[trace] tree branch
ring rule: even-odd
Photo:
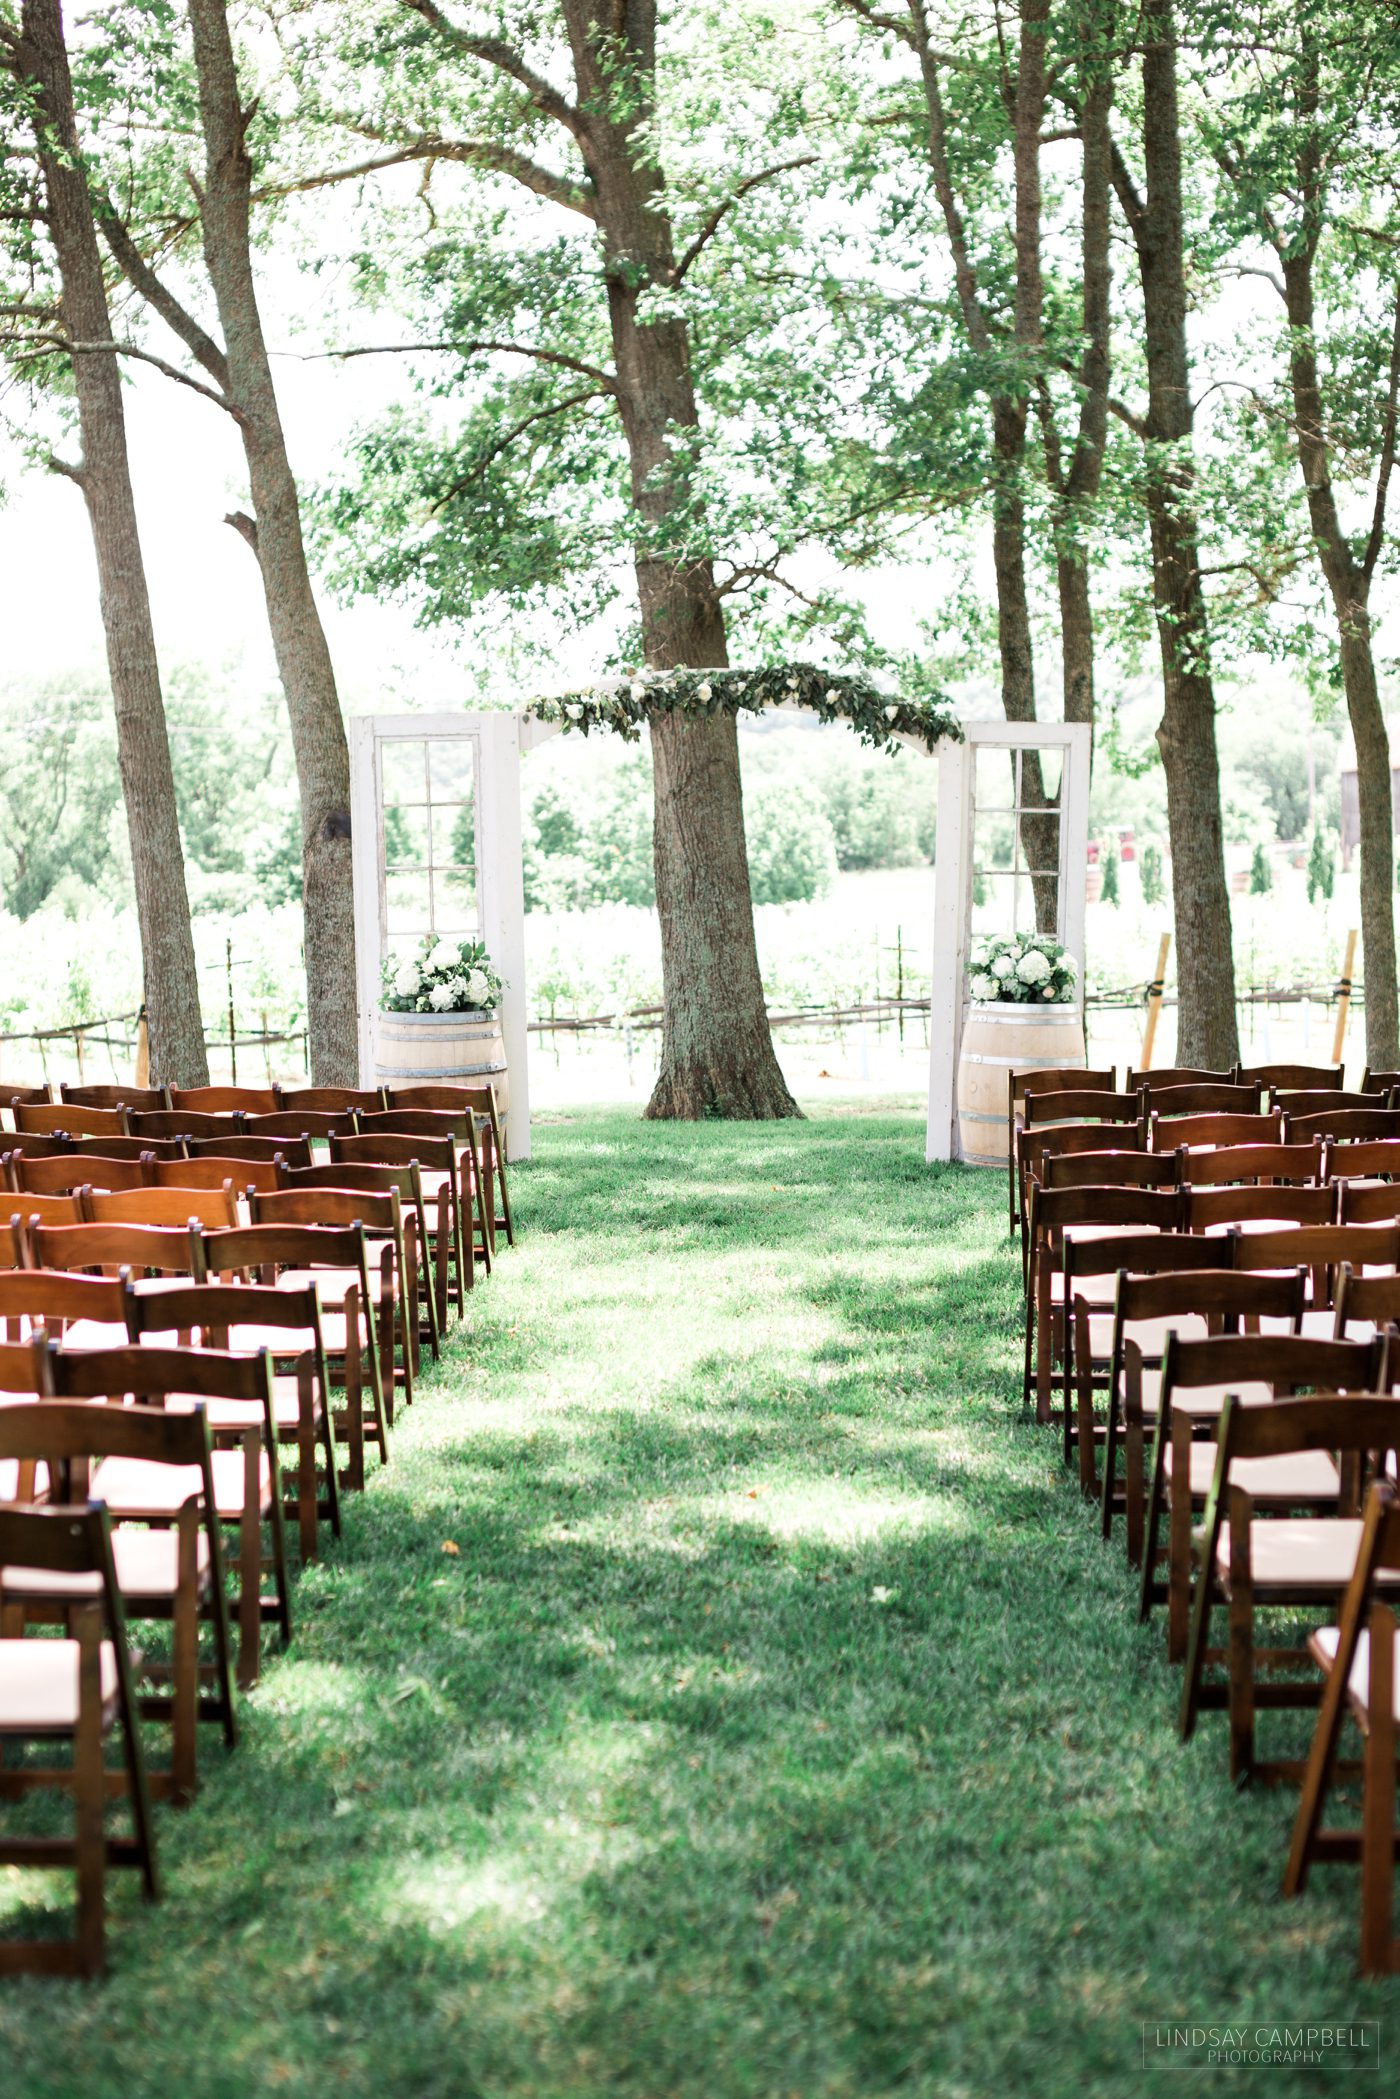
[[[582,143],[587,138],[587,123],[582,112],[543,76],[536,72],[512,46],[502,39],[473,35],[450,22],[433,0],[400,0],[400,4],[416,14],[457,48],[506,74],[524,88],[534,106],[565,128]]]
[[[620,392],[615,378],[600,368],[568,355],[512,341],[480,339],[445,339],[436,341],[385,345],[356,346],[315,353],[284,352],[280,354],[297,357],[299,361],[344,361],[367,356],[427,353],[486,354],[492,353],[521,355],[549,365],[575,372],[596,382],[599,391],[615,396]]]
[[[793,584],[774,566],[761,563],[739,565],[715,591],[716,598],[723,598],[740,588],[747,582],[765,580],[777,585],[795,599],[816,612],[821,612],[825,609],[820,600],[811,597]]]
[[[595,221],[596,209],[590,191],[510,148],[490,140],[457,140],[426,134],[416,139],[395,145],[391,152],[336,170],[261,189],[253,194],[260,200],[306,192],[371,174],[393,166],[425,160],[443,160],[476,166],[507,175],[546,200]],[[343,128],[367,139],[389,141],[379,131],[342,115],[333,119]]]
[[[222,393],[151,353],[134,345],[114,341],[72,341],[60,333],[47,333],[16,339],[14,347],[31,351],[36,356],[48,351],[59,351],[71,357],[82,355],[114,355],[147,364],[174,382],[188,388],[219,407],[241,425],[247,422],[246,414]]]
[[[1369,582],[1374,573],[1384,540],[1386,507],[1395,456],[1397,435],[1397,409],[1400,404],[1400,290],[1398,288],[1389,367],[1386,409],[1371,526],[1362,560],[1362,570]]]
[[[473,463],[469,471],[454,482],[432,506],[434,514],[440,513],[475,480],[528,429],[541,422],[565,413],[572,408],[590,400],[604,397],[603,389],[589,386],[544,407],[521,419],[494,442]]]
[[[737,183],[731,194],[712,210],[704,222],[699,232],[672,271],[670,283],[678,285],[730,211],[751,191],[763,183],[781,174],[816,162],[819,156],[814,153],[807,153],[761,170]]]
[[[99,228],[120,270],[140,297],[174,332],[225,393],[229,383],[227,359],[213,340],[163,282],[142,253],[107,195],[94,193],[94,214]]]
[[[237,511],[225,515],[224,522],[236,531],[250,548],[255,558],[259,558],[258,529],[255,520],[244,512]]]

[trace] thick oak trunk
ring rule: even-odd
[[[1147,189],[1145,207],[1130,212],[1142,279],[1149,395],[1145,498],[1151,533],[1155,609],[1164,684],[1164,707],[1157,737],[1166,775],[1172,855],[1179,1004],[1177,1063],[1226,1070],[1238,1060],[1232,932],[1224,849],[1208,614],[1200,572],[1199,534],[1193,507],[1194,475],[1175,36],[1172,0],[1147,0],[1143,18],[1143,136]]]
[[[144,994],[150,1036],[152,1080],[188,1086],[207,1083],[208,1073],[175,790],[156,648],[129,468],[120,372],[116,355],[99,349],[75,353],[73,365],[83,457],[77,477],[86,501],[96,556],[142,950]],[[24,0],[17,69],[34,90],[36,136],[45,189],[48,226],[60,274],[63,328],[70,342],[98,346],[112,340],[99,247],[83,166],[59,0]]]
[[[724,618],[688,477],[687,448],[698,427],[686,323],[674,318],[647,320],[638,313],[641,294],[674,281],[674,251],[662,180],[647,128],[655,63],[655,11],[646,0],[616,12],[591,0],[562,0],[582,109],[587,112],[584,151],[593,184],[603,250],[619,409],[628,445],[636,534],[636,568],[645,658],[655,668],[726,666]],[[664,1007],[660,1072],[646,1114],[655,1119],[774,1118],[799,1115],[775,1058],[757,959],[735,721],[727,714],[699,718],[675,714],[653,716],[655,874],[662,949]]]
[[[188,0],[207,160],[201,208],[204,255],[221,322],[229,393],[239,410],[255,523],[248,536],[258,559],[273,646],[288,709],[300,797],[303,863],[303,920],[312,1078],[316,1085],[357,1084],[358,1070],[348,747],[332,663],[306,559],[297,485],[291,469],[263,332],[251,257],[250,200],[253,168],[244,144],[245,122],[224,0]]]

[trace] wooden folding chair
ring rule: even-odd
[[[231,1748],[237,1735],[230,1642],[209,1430],[202,1408],[168,1412],[155,1407],[93,1406],[90,1399],[114,1396],[98,1390],[75,1404],[47,1396],[39,1406],[0,1406],[0,1460],[46,1468],[53,1501],[67,1505],[94,1496],[112,1517],[111,1547],[116,1584],[125,1610],[132,1616],[171,1625],[172,1651],[169,1667],[144,1658],[139,1673],[167,1688],[138,1697],[141,1716],[167,1721],[171,1729],[171,1769],[149,1774],[151,1793],[183,1803],[197,1786],[197,1732],[200,1719],[216,1721]],[[27,1623],[63,1622],[76,1598],[95,1588],[34,1566],[9,1565],[0,1574],[5,1609]],[[128,1521],[110,1494],[115,1486],[126,1504],[143,1495],[156,1513],[154,1523]],[[213,1665],[201,1670],[198,1639],[201,1621],[213,1629]],[[67,1373],[59,1360],[53,1379],[62,1391]],[[213,1686],[210,1697],[200,1699],[201,1676]]]
[[[1273,1092],[1280,1090],[1339,1090],[1343,1084],[1343,1069],[1341,1065],[1314,1065],[1298,1063],[1273,1063],[1253,1066],[1237,1066],[1233,1075],[1234,1082],[1261,1085]]]
[[[456,1198],[465,1240],[471,1244],[473,1265],[479,1259],[489,1275],[494,1259],[494,1202],[486,1177],[483,1153],[486,1131],[474,1111],[412,1110],[402,1108],[359,1117],[357,1134],[363,1138],[384,1135],[435,1138],[453,1137],[457,1147],[459,1180]],[[337,1141],[332,1139],[333,1156],[339,1155]]]
[[[1400,1274],[1390,1273],[1371,1275],[1359,1275],[1348,1261],[1338,1265],[1334,1296],[1334,1337],[1340,1339],[1363,1339],[1383,1330],[1400,1326]],[[1400,1351],[1392,1349],[1388,1365],[1392,1380],[1400,1373]]]
[[[1089,1092],[1079,1089],[1061,1088],[1050,1094],[1028,1093],[1023,1100],[1014,1164],[1023,1242],[1023,1269],[1025,1264],[1024,1238],[1028,1223],[1028,1179],[1036,1161],[1047,1150],[1145,1150],[1148,1139],[1139,1095]],[[1067,1135],[1071,1130],[1081,1133],[1075,1137]]]
[[[72,1792],[76,1831],[71,1839],[35,1836],[0,1839],[0,1865],[74,1868],[77,1882],[76,1935],[71,1941],[0,1941],[0,1973],[96,1976],[105,1966],[105,1875],[108,1864],[136,1865],[148,1900],[159,1894],[153,1821],[132,1683],[131,1661],[105,1510],[92,1504],[81,1509],[0,1509],[0,1604],[8,1567],[32,1568],[95,1587],[71,1612],[65,1639],[0,1637],[0,1738],[18,1742],[70,1742],[71,1769],[0,1771],[0,1797],[10,1798],[41,1785]],[[104,1827],[107,1790],[103,1748],[114,1729],[119,1735],[133,1826],[131,1838],[108,1839]]]
[[[231,1179],[225,1178],[213,1187],[175,1186],[149,1186],[141,1189],[102,1193],[89,1188],[84,1194],[85,1222],[99,1224],[164,1226],[177,1228],[195,1225],[209,1229],[228,1228],[239,1222]]]
[[[297,1169],[280,1166],[278,1186],[287,1189],[330,1189],[398,1196],[403,1220],[412,1220],[412,1231],[405,1234],[398,1252],[410,1304],[421,1303],[420,1338],[427,1338],[434,1361],[440,1357],[446,1311],[451,1243],[450,1203],[445,1190],[439,1193],[436,1228],[431,1223],[420,1169],[416,1160],[400,1165],[338,1162]]]
[[[97,1277],[58,1270],[24,1269],[0,1272],[0,1333],[10,1342],[25,1340],[41,1325],[51,1339],[62,1340],[67,1347],[124,1345],[136,1335],[137,1322],[135,1293],[125,1272],[113,1277]]]
[[[16,1132],[21,1135],[118,1136],[129,1134],[127,1112],[122,1108],[102,1109],[67,1104],[53,1105],[16,1103],[13,1111]]]
[[[1062,1249],[1065,1233],[1077,1228],[1083,1235],[1106,1236],[1130,1228],[1147,1233],[1179,1229],[1183,1212],[1181,1191],[1128,1188],[1073,1188],[1049,1190],[1032,1183],[1027,1238],[1027,1286],[1023,1404],[1029,1405],[1034,1390],[1038,1422],[1050,1421],[1053,1372],[1067,1345],[1067,1308],[1063,1293]]]
[[[505,1142],[495,1088],[491,1084],[471,1085],[425,1085],[385,1089],[389,1110],[468,1112],[489,1124],[489,1145],[483,1129],[479,1157],[488,1190],[499,1187],[501,1211],[496,1213],[494,1192],[491,1197],[491,1244],[493,1254],[497,1227],[504,1227],[508,1244],[514,1246],[515,1239],[506,1171]]]
[[[222,1113],[180,1108],[159,1110],[135,1111],[128,1116],[129,1134],[143,1142],[154,1138],[189,1140],[200,1138],[234,1137],[240,1134],[242,1118],[238,1111]]]
[[[325,1142],[336,1134],[353,1134],[357,1124],[356,1110],[350,1109],[317,1110],[304,1107],[272,1110],[248,1116],[243,1126],[249,1136],[278,1139],[301,1139]]]
[[[145,1185],[154,1189],[171,1190],[219,1190],[229,1187],[235,1199],[253,1189],[268,1192],[278,1186],[279,1159],[231,1159],[216,1155],[203,1155],[199,1157],[148,1162]]]
[[[199,1233],[189,1229],[147,1225],[106,1225],[86,1224],[36,1227],[27,1234],[28,1267],[116,1275],[127,1269],[135,1281],[173,1275],[187,1277],[198,1275]]]
[[[343,1186],[301,1186],[249,1197],[250,1222],[254,1225],[317,1226],[359,1226],[364,1230],[371,1257],[369,1280],[380,1337],[384,1386],[389,1425],[393,1425],[395,1385],[401,1383],[406,1405],[412,1403],[416,1377],[420,1368],[420,1287],[416,1219],[405,1215],[397,1188],[387,1191],[346,1190]],[[326,1308],[338,1309],[333,1281],[319,1277]],[[358,1283],[358,1277],[348,1273],[342,1281]]]
[[[1286,1115],[1284,1119],[1284,1142],[1295,1143],[1320,1135],[1340,1143],[1400,1139],[1400,1109],[1375,1108],[1324,1109],[1298,1115]]]
[[[1228,1249],[1207,1254],[1200,1241],[1173,1230],[1145,1233],[1139,1230],[1122,1235],[1110,1231],[1077,1238],[1069,1231],[1062,1234],[1059,1300],[1067,1309],[1062,1365],[1063,1462],[1071,1465],[1077,1444],[1081,1490],[1090,1497],[1098,1492],[1097,1450],[1107,1428],[1095,1405],[1101,1392],[1107,1403],[1115,1341],[1115,1303],[1125,1269],[1149,1273],[1178,1268],[1200,1269],[1228,1261]]]
[[[274,1164],[280,1159],[290,1166],[309,1166],[313,1161],[309,1141],[301,1134],[281,1138],[241,1134],[214,1138],[192,1137],[185,1148],[187,1156],[193,1160],[221,1159],[229,1162]]]
[[[59,1089],[60,1101],[90,1107],[111,1109],[124,1107],[129,1110],[158,1109],[168,1104],[164,1087],[140,1087],[122,1082],[93,1084],[74,1084],[62,1082]]]
[[[167,1104],[170,1109],[223,1116],[235,1113],[258,1114],[274,1111],[278,1103],[273,1087],[260,1088],[231,1085],[211,1085],[191,1088],[169,1087]]]
[[[1188,1179],[1185,1191],[1185,1229],[1193,1233],[1217,1233],[1234,1226],[1252,1229],[1330,1225],[1336,1221],[1337,1194],[1331,1187],[1258,1184],[1199,1186]]]
[[[17,1228],[26,1231],[34,1225],[61,1225],[82,1222],[85,1215],[85,1190],[65,1194],[9,1193],[0,1198],[0,1217],[8,1216]]]
[[[1209,1113],[1169,1115],[1154,1112],[1149,1122],[1149,1146],[1153,1151],[1185,1146],[1194,1151],[1207,1148],[1278,1144],[1281,1140],[1282,1118],[1275,1113]]]
[[[1383,1374],[1386,1342],[1321,1340],[1294,1334],[1257,1334],[1184,1341],[1169,1336],[1165,1347],[1145,1519],[1138,1619],[1145,1623],[1159,1600],[1168,1604],[1168,1656],[1173,1661],[1184,1659],[1189,1627],[1192,1512],[1205,1506],[1215,1468],[1215,1428],[1229,1394],[1252,1407],[1306,1390],[1375,1392]],[[1313,1465],[1304,1481],[1295,1467],[1280,1468],[1277,1494],[1285,1507],[1335,1508],[1339,1491],[1335,1470]],[[1164,1513],[1168,1518],[1167,1581],[1160,1580],[1160,1530]],[[1270,1489],[1266,1470],[1252,1485],[1261,1500]]]
[[[1336,1182],[1358,1179],[1400,1179],[1400,1137],[1370,1141],[1323,1142],[1323,1179]]]
[[[1186,1155],[1184,1147],[1174,1151],[1154,1153],[1141,1151],[1045,1151],[1038,1159],[1035,1177],[1043,1187],[1135,1186],[1144,1188],[1171,1189],[1182,1185]]]
[[[1124,1083],[1128,1091],[1135,1091],[1149,1085],[1159,1089],[1193,1085],[1222,1085],[1238,1083],[1234,1070],[1216,1070],[1188,1067],[1157,1067],[1141,1070],[1129,1067]]]
[[[1305,1186],[1322,1184],[1325,1149],[1321,1138],[1308,1143],[1287,1146],[1276,1142],[1213,1146],[1197,1151],[1188,1149],[1183,1178],[1194,1187],[1275,1184]]]
[[[1400,1087],[1400,1071],[1373,1070],[1367,1065],[1363,1075],[1361,1090],[1371,1096],[1387,1096]]]
[[[1376,1224],[1310,1225],[1275,1230],[1255,1229],[1243,1231],[1236,1247],[1235,1268],[1263,1269],[1302,1266],[1308,1271],[1308,1314],[1305,1318],[1305,1332],[1322,1328],[1310,1315],[1334,1308],[1336,1283],[1342,1264],[1349,1263],[1361,1274],[1392,1273],[1400,1263],[1400,1223],[1386,1222]]]
[[[46,1105],[52,1102],[51,1088],[45,1082],[19,1086],[6,1082],[0,1085],[0,1107],[11,1108],[17,1105]]]
[[[95,1162],[138,1161],[149,1158],[175,1158],[183,1155],[182,1139],[176,1138],[117,1136],[96,1136],[70,1140],[76,1153]]]
[[[348,1110],[365,1113],[381,1112],[386,1105],[383,1088],[363,1089],[336,1086],[322,1087],[290,1088],[279,1084],[274,1086],[278,1112],[294,1112],[305,1109],[317,1112],[340,1113]]]
[[[1217,1115],[1257,1117],[1261,1114],[1262,1087],[1214,1082],[1160,1083],[1156,1074],[1142,1082],[1139,1089],[1144,1119],[1150,1129],[1154,1117],[1169,1119],[1188,1116]]]
[[[431,1233],[433,1215],[439,1220],[431,1244],[437,1288],[439,1330],[445,1335],[451,1302],[459,1319],[465,1315],[465,1292],[474,1286],[474,1233],[464,1225],[462,1210],[463,1169],[454,1135],[403,1135],[381,1130],[374,1134],[330,1139],[331,1163],[336,1166],[377,1165],[417,1168]],[[444,1216],[447,1228],[446,1252],[450,1282],[444,1287],[440,1274],[444,1250],[441,1242]]]
[[[285,1276],[291,1289],[327,1286],[341,1309],[329,1310],[323,1301],[321,1315],[324,1350],[331,1369],[341,1368],[345,1404],[333,1423],[337,1439],[344,1442],[348,1461],[340,1484],[362,1491],[366,1478],[365,1451],[367,1437],[375,1443],[382,1465],[389,1461],[388,1427],[393,1385],[385,1380],[365,1232],[361,1226],[331,1227],[265,1224],[200,1235],[198,1276],[244,1277],[272,1288]],[[232,1347],[278,1346],[279,1328],[258,1329],[255,1324],[230,1333]]]
[[[252,1353],[265,1348],[273,1362],[272,1418],[279,1442],[297,1447],[297,1464],[294,1494],[284,1472],[288,1509],[297,1519],[302,1563],[308,1563],[318,1555],[318,1521],[324,1516],[338,1538],[341,1522],[330,1375],[318,1288],[205,1283],[173,1288],[134,1301],[136,1336],[149,1344],[179,1345],[180,1336],[188,1336],[191,1344],[220,1351]],[[261,1402],[213,1397],[205,1401],[211,1432],[262,1425]],[[318,1485],[317,1451],[324,1467],[324,1494]]]
[[[78,1148],[75,1139],[65,1133],[43,1134],[28,1132],[5,1132],[0,1152],[7,1164],[20,1156],[28,1158],[46,1158],[73,1154]]]
[[[1339,1207],[1338,1222],[1344,1225],[1376,1223],[1400,1218],[1400,1182],[1388,1181],[1370,1184],[1343,1181],[1335,1184]]]
[[[1282,1399],[1267,1407],[1246,1407],[1229,1398],[1220,1418],[1216,1461],[1199,1542],[1190,1545],[1197,1568],[1180,1714],[1181,1738],[1190,1739],[1202,1708],[1227,1708],[1230,1717],[1230,1772],[1233,1780],[1301,1781],[1307,1767],[1293,1759],[1259,1759],[1256,1752],[1256,1714],[1260,1710],[1307,1707],[1321,1703],[1321,1685],[1288,1680],[1286,1669],[1307,1663],[1306,1649],[1257,1646],[1256,1615],[1259,1610],[1336,1610],[1347,1594],[1363,1539],[1358,1485],[1400,1456],[1400,1398],[1345,1394]],[[1282,1522],[1278,1515],[1312,1500],[1309,1481],[1320,1465],[1333,1469],[1338,1482],[1335,1516]],[[1211,1612],[1218,1605],[1229,1611],[1228,1648],[1210,1648]],[[1290,1505],[1284,1481],[1290,1470],[1297,1475],[1297,1500]],[[1207,1674],[1211,1662],[1227,1666],[1224,1682]],[[1269,1681],[1259,1681],[1260,1667],[1270,1670]]]
[[[1169,1334],[1187,1340],[1200,1340],[1269,1322],[1278,1333],[1300,1332],[1305,1294],[1305,1274],[1239,1274],[1225,1266],[1201,1268],[1187,1261],[1180,1247],[1177,1266],[1164,1272],[1124,1272],[1119,1279],[1108,1381],[1101,1504],[1101,1535],[1111,1539],[1113,1519],[1120,1506],[1124,1513],[1128,1566],[1140,1567],[1145,1525],[1149,1449],[1160,1411],[1163,1354]],[[1234,1243],[1198,1239],[1188,1242],[1199,1249],[1198,1261],[1227,1262]],[[1123,1485],[1119,1497],[1118,1454],[1123,1453]],[[1142,1253],[1155,1256],[1158,1244],[1148,1241]]]
[[[1392,1096],[1381,1100],[1365,1092],[1315,1088],[1303,1090],[1277,1089],[1272,1096],[1273,1107],[1292,1118],[1312,1114],[1325,1114],[1354,1109],[1373,1111],[1379,1106],[1393,1108],[1397,1104]]]
[[[245,1689],[258,1680],[262,1623],[276,1624],[285,1648],[292,1637],[290,1585],[283,1524],[283,1497],[274,1411],[272,1359],[264,1348],[251,1353],[135,1345],[123,1349],[60,1352],[54,1368],[55,1393],[60,1399],[123,1398],[168,1411],[188,1411],[193,1401],[249,1403],[249,1420],[220,1427],[211,1459],[212,1494],[218,1522],[237,1533],[238,1682]],[[178,1476],[156,1477],[110,1457],[93,1474],[93,1491],[120,1521],[172,1522],[185,1496]],[[262,1595],[262,1524],[269,1526],[273,1593]]]
[[[1051,1093],[1068,1090],[1085,1090],[1111,1093],[1116,1090],[1116,1071],[1114,1067],[1092,1071],[1076,1068],[1023,1067],[1007,1071],[1007,1144],[1009,1224],[1010,1235],[1014,1237],[1022,1224],[1017,1167],[1017,1150],[1025,1120],[1020,1112],[1028,1092]]]
[[[88,1186],[109,1190],[141,1187],[147,1184],[145,1162],[138,1160],[94,1159],[83,1153],[74,1152],[50,1158],[37,1159],[18,1156],[9,1163],[8,1184],[18,1192],[52,1195],[73,1193]]]
[[[1365,1977],[1400,1973],[1400,1940],[1394,1934],[1393,1891],[1397,1836],[1395,1828],[1398,1697],[1396,1658],[1396,1588],[1400,1581],[1400,1492],[1393,1481],[1377,1481],[1370,1490],[1356,1562],[1337,1625],[1314,1631],[1308,1649],[1326,1678],[1283,1880],[1284,1895],[1302,1894],[1314,1862],[1361,1861],[1360,1971]],[[1323,1815],[1336,1771],[1343,1719],[1350,1713],[1364,1739],[1362,1820],[1360,1828],[1324,1828]]]

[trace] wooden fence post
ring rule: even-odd
[[[1331,1061],[1335,1065],[1342,1065],[1344,1043],[1352,991],[1352,974],[1358,937],[1357,930],[1351,929],[1347,934],[1342,971],[1336,990],[1337,1008]]]
[[[1161,935],[1155,973],[1147,988],[1147,1010],[1140,1059],[1137,1069],[1141,1072],[1151,1068],[1172,935],[1168,932]]]

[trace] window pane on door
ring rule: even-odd
[[[391,738],[380,742],[380,775],[383,804],[422,804],[428,800],[427,743],[421,738]]]

